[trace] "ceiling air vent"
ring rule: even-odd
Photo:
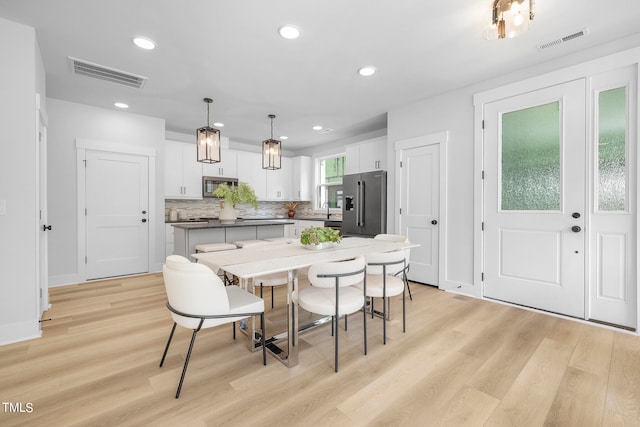
[[[331,128],[322,128],[324,129],[320,130],[320,134],[321,132],[322,134],[331,132],[335,129]]]
[[[584,29],[560,38],[541,44],[537,46],[538,50],[542,50],[556,46],[583,36],[587,35],[589,32],[588,28],[584,28]]]
[[[141,76],[115,69],[93,63],[75,58],[69,56],[69,61],[72,73],[102,80],[135,88],[141,89],[144,85],[148,77]]]

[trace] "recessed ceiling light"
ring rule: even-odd
[[[129,108],[129,106],[125,103],[120,102],[116,102],[115,101],[114,106],[118,108],[125,109]]]
[[[145,37],[138,36],[133,39],[134,44],[143,49],[150,50],[154,49],[156,45],[154,41],[150,39]]]
[[[288,138],[288,136],[280,136],[279,138],[283,140],[287,140]]]
[[[224,123],[220,122],[216,122],[212,124],[215,126],[218,127],[224,127]]]
[[[323,127],[319,125],[316,125],[311,128],[314,130],[321,130]]]
[[[362,76],[368,77],[376,73],[376,68],[372,66],[366,66],[359,69],[358,68],[358,73]]]
[[[288,39],[295,39],[299,37],[300,35],[300,30],[297,26],[286,24],[288,25],[283,25],[279,27],[278,32],[283,38]]]

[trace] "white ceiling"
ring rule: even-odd
[[[495,77],[639,32],[640,0],[536,0],[536,18],[530,31],[515,39],[487,41],[481,35],[490,18],[491,0],[108,0],[0,0],[0,17],[35,27],[47,73],[47,96],[111,109],[117,100],[129,104],[129,112],[166,119],[166,130],[195,134],[195,129],[206,124],[206,106],[201,98],[212,97],[211,122],[223,122],[222,134],[236,141],[258,144],[270,134],[269,113],[276,114],[273,136],[288,135],[285,149],[296,150],[386,128],[386,112],[392,108]],[[68,62],[69,56],[150,78],[141,90],[71,74]],[[580,30],[588,27],[589,35],[541,52],[535,46]],[[278,26],[288,23],[298,26],[303,34],[296,41],[285,40],[277,35]],[[133,36],[144,35],[158,43],[154,51],[143,51],[132,44]],[[378,71],[373,77],[361,78],[356,71],[362,65],[374,65]],[[310,129],[315,123],[335,130],[324,134]]]

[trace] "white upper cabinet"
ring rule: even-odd
[[[259,200],[265,200],[267,196],[266,189],[266,180],[265,171],[262,167],[262,159],[261,154],[252,152],[238,151],[237,154],[237,173],[239,181],[249,184],[254,190],[256,195]]]
[[[202,163],[197,162],[196,146],[193,144],[171,141],[165,141],[165,197],[172,199],[202,199]]]
[[[278,170],[266,170],[262,168],[262,157],[261,153],[238,151],[237,153],[238,177],[239,181],[248,183],[255,191],[256,195],[259,200],[274,201],[280,200],[285,201],[292,200],[292,159],[283,157],[281,161],[282,168]]]
[[[237,163],[237,152],[233,150],[222,148],[221,151],[221,162],[212,164],[204,163],[202,165],[202,172],[203,176],[234,178],[238,178]]]
[[[311,157],[305,156],[299,156],[292,159],[292,180],[291,178],[292,186],[292,200],[299,201],[312,201],[313,164]]]
[[[387,144],[386,137],[381,137],[370,140],[354,144],[350,144],[345,147],[346,157],[345,174],[351,174],[386,169],[386,154]]]
[[[275,170],[263,170],[266,174],[266,186],[267,200],[280,200],[285,201],[292,200],[292,159],[283,157],[281,159],[281,169]]]

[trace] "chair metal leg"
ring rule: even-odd
[[[406,333],[406,300],[405,291],[403,288],[403,295],[402,299],[403,305],[403,333]]]
[[[387,311],[387,307],[388,303],[386,293],[386,272],[383,267],[384,276],[383,279],[383,294],[382,298],[383,308],[383,345],[386,345],[386,331]]]
[[[348,316],[346,313],[344,316],[344,330],[347,331],[347,322]]]
[[[336,302],[335,311],[336,326],[335,331],[335,371],[337,374],[339,367],[338,362],[339,340],[338,341],[339,332],[338,334],[339,329],[337,324],[339,317],[339,293],[338,278],[336,277],[335,287],[336,291],[335,304]]]
[[[186,357],[180,380],[176,393],[176,399],[179,398],[181,392],[181,388],[185,377],[188,365],[194,344],[196,336],[198,330],[194,330],[192,337]]]
[[[233,336],[234,341],[236,338],[236,322],[232,322]]]
[[[271,289],[271,307],[273,310],[274,306],[274,286],[272,286]]]
[[[407,289],[409,293],[410,300],[412,300],[412,296],[409,284],[409,282],[407,277],[408,265],[403,274],[404,281]]]
[[[265,331],[264,312],[262,312],[260,318],[261,316],[261,341],[263,357],[263,365],[267,366],[266,365],[266,354],[265,335]]]
[[[174,323],[170,333],[165,349],[160,363],[159,367],[162,367],[165,360],[166,355],[168,351],[174,333],[177,325],[175,321]]]

